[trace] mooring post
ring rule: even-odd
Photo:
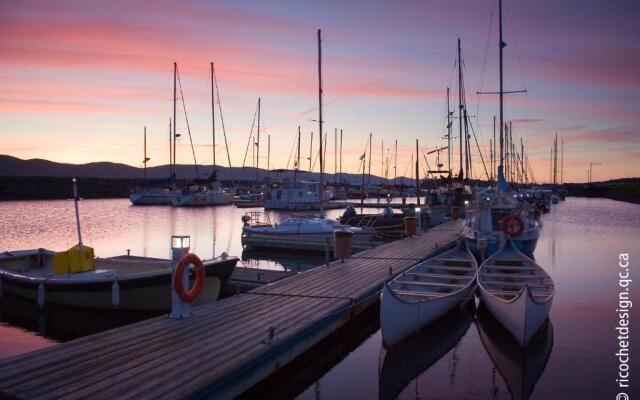
[[[325,247],[325,263],[328,268],[330,264],[330,252],[329,248],[330,238],[328,237],[326,238]]]
[[[172,300],[171,298],[172,306],[170,317],[176,319],[180,319],[192,316],[190,304],[182,301],[177,294],[174,288],[176,276],[175,276],[176,268],[180,260],[189,252],[190,246],[190,236],[181,236],[173,235],[171,238],[172,274],[171,292]],[[183,283],[185,292],[189,291],[189,268],[184,268],[182,281]]]

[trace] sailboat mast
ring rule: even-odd
[[[504,162],[503,144],[504,126],[503,103],[503,48],[507,45],[503,41],[502,11],[502,0],[499,0],[499,99],[500,105],[499,110],[500,132],[500,167],[502,167]]]
[[[261,106],[261,99],[259,96],[258,101],[258,107],[257,128],[257,139],[255,144],[256,148],[256,176],[255,180],[257,186],[259,179],[259,152],[260,146],[259,148],[260,142],[260,128]]]
[[[369,142],[369,150],[368,169],[368,177],[367,188],[368,192],[370,190],[371,180],[371,170],[372,150],[372,133],[370,133]]]
[[[268,150],[267,159],[267,167],[266,169],[268,173],[270,170],[270,134],[268,134],[268,147],[267,152]]]
[[[343,145],[343,131],[341,128],[340,133],[340,146],[339,165],[339,180],[340,186],[342,183],[342,157],[343,151],[342,153]]]
[[[214,63],[212,62],[210,63],[211,71],[211,101],[212,123],[212,143],[213,163],[213,167],[215,170],[216,160],[216,153],[215,146],[216,148],[215,133],[215,112],[214,89]]]
[[[563,170],[564,172],[563,163],[563,155],[564,139],[561,139],[561,159],[560,178],[560,183],[563,184]]]
[[[382,140],[381,143],[381,185],[384,185],[384,140]]]
[[[447,148],[448,156],[448,160],[447,167],[449,171],[450,176],[452,171],[451,166],[451,134],[452,128],[450,106],[450,89],[451,88],[447,87],[447,129],[447,136],[448,150]]]
[[[174,76],[173,99],[173,133],[172,137],[173,149],[173,162],[171,172],[173,176],[175,176],[176,158],[176,114],[177,92],[177,64],[178,63],[174,62]]]
[[[322,68],[321,35],[321,31],[319,28],[317,32],[318,44],[318,84],[319,82],[318,90],[319,112],[319,140],[320,146],[319,150],[320,156],[320,191],[319,195],[320,203],[320,215],[322,216],[324,212],[324,188],[323,175],[324,171],[323,164],[323,145],[322,140],[323,126],[322,103],[323,92],[322,91]]]
[[[144,168],[144,176],[145,180],[147,176],[147,160],[148,162],[147,153],[147,141],[146,126],[144,126],[144,162],[143,160]]]
[[[309,163],[309,173],[313,172],[311,171],[312,167],[313,149],[313,132],[311,132],[310,137],[310,144]]]
[[[335,128],[334,133],[334,182],[337,178],[337,163],[338,165],[337,156],[337,148],[338,144],[337,137],[337,128]]]
[[[462,102],[462,78],[461,55],[461,41],[458,37],[458,78],[459,103],[458,107],[459,129],[459,149],[460,169],[459,176],[462,177],[463,173],[463,131],[462,127],[463,121],[462,111],[463,107]]]
[[[171,146],[172,139],[171,141],[172,133],[172,120],[170,117],[169,124],[169,174],[171,177],[172,171],[172,144]]]
[[[397,143],[398,145],[397,138],[395,141],[395,145],[394,164],[394,185],[396,184],[397,174],[397,165],[398,147]]]
[[[558,135],[556,131],[556,133],[554,143],[554,158],[553,177],[553,182],[555,186],[557,183],[557,162],[558,156],[557,152],[558,148]]]
[[[300,169],[300,149],[301,131],[300,126],[298,126],[298,130],[297,147],[297,157],[296,166],[294,172],[294,184],[295,184],[297,177],[298,170]]]
[[[493,142],[492,149],[493,153],[492,168],[492,176],[495,181],[496,173],[495,169],[496,157],[496,117],[494,114],[493,119]]]
[[[416,160],[415,165],[416,183],[415,181],[416,188],[417,206],[420,206],[420,185],[419,164],[419,146],[418,139],[416,139]]]

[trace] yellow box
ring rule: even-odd
[[[86,246],[81,246],[77,245],[66,251],[55,253],[53,260],[53,270],[54,274],[64,274],[82,272],[93,270],[95,267],[94,252],[93,248]]]

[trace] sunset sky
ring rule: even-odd
[[[110,161],[142,166],[143,126],[147,125],[150,166],[168,163],[168,125],[172,112],[173,62],[178,62],[189,121],[199,163],[211,164],[211,103],[209,62],[215,62],[225,124],[234,167],[242,164],[258,96],[262,98],[261,166],[266,166],[266,135],[271,135],[271,168],[286,168],[299,124],[303,133],[303,154],[308,154],[310,131],[317,141],[317,29],[323,29],[324,131],[329,134],[328,171],[333,172],[334,127],[344,131],[343,170],[355,173],[370,132],[374,133],[372,173],[381,174],[381,140],[386,154],[396,138],[399,144],[398,175],[405,173],[417,138],[426,151],[444,145],[446,86],[452,87],[451,103],[457,103],[456,42],[462,39],[467,102],[481,147],[486,151],[492,134],[492,120],[498,109],[497,96],[477,96],[476,92],[498,90],[497,0],[451,1],[316,1],[312,2],[234,1],[144,2],[145,1],[0,1],[0,154],[75,163]],[[505,86],[507,90],[527,89],[528,93],[507,95],[505,112],[517,138],[523,138],[539,183],[548,181],[550,150],[555,132],[564,140],[565,181],[585,181],[589,162],[603,163],[594,168],[593,180],[640,176],[640,3],[636,1],[562,1],[504,0]],[[192,163],[182,104],[178,104],[178,132],[184,134],[178,146],[178,163]],[[227,164],[223,146],[217,146],[217,164]],[[217,120],[218,145],[223,143],[221,124]],[[479,177],[481,164],[473,165]]]

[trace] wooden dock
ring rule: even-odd
[[[462,226],[461,220],[440,225],[416,237],[385,244],[360,253],[343,263],[338,261],[270,284],[247,293],[195,308],[193,317],[178,321],[163,316],[89,336],[23,355],[0,361],[0,397],[23,399],[32,398],[53,399],[116,398],[120,399],[233,398],[257,383],[297,356],[303,353],[377,300],[384,282],[428,256],[441,251],[459,236]]]

